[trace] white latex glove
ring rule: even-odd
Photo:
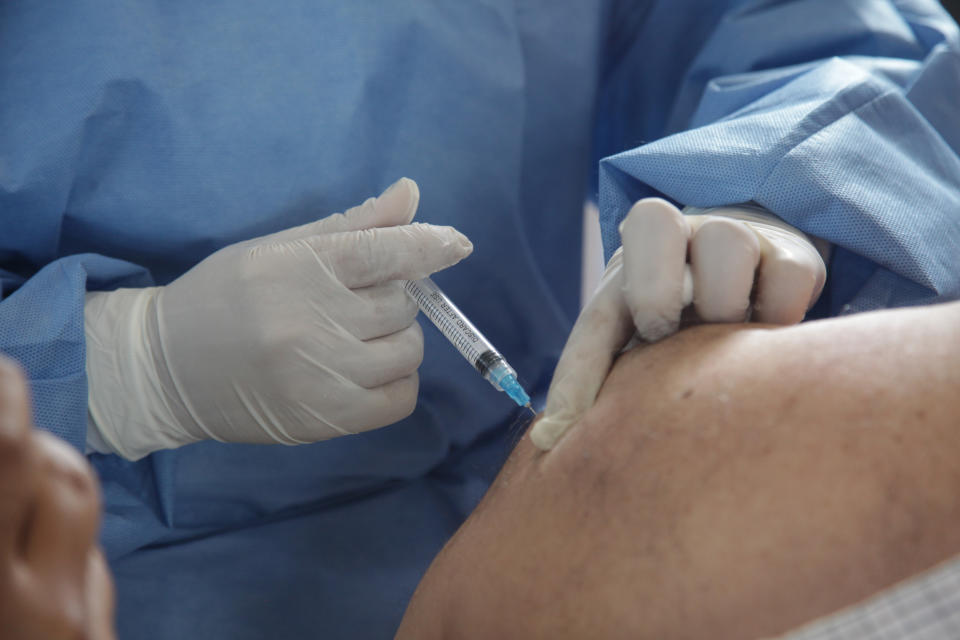
[[[318,441],[388,425],[408,416],[415,407],[418,389],[417,370],[423,357],[423,336],[415,320],[418,308],[404,291],[400,280],[419,279],[458,262],[473,250],[469,240],[452,228],[411,223],[420,197],[415,182],[403,178],[380,196],[342,214],[221,249],[167,286],[88,293],[85,308],[89,394],[89,447],[116,453],[129,459],[203,439],[237,442],[297,444]]]
[[[578,318],[556,368],[549,392],[544,415],[530,431],[531,439],[541,449],[549,450],[592,404],[616,357],[634,339],[653,342],[678,331],[683,311],[692,301],[696,320],[703,322],[740,322],[748,320],[780,324],[798,323],[820,295],[826,274],[823,258],[811,239],[759,207],[740,205],[706,210],[687,208],[684,214],[665,200],[653,198],[637,202],[620,226],[622,246],[611,259],[597,290]]]

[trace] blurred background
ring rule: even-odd
[[[960,21],[960,0],[942,0],[943,5],[950,11],[954,18]]]

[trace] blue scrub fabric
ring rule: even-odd
[[[596,179],[607,250],[617,245],[616,225],[636,198],[657,194],[683,204],[707,206],[754,200],[795,225],[836,245],[818,315],[960,297],[960,59],[957,28],[935,0],[668,1],[522,0],[343,2],[324,1],[164,2],[77,0],[71,3],[7,2],[0,5],[0,347],[22,363],[31,381],[37,423],[82,448],[87,425],[82,303],[86,291],[167,283],[222,246],[342,211],[407,175],[421,187],[420,221],[454,225],[473,240],[475,254],[435,279],[510,361],[539,406],[577,309],[582,202]],[[113,456],[91,455],[104,487],[105,512],[102,539],[117,580],[121,639],[306,637],[389,638],[430,559],[476,504],[526,423],[520,411],[476,375],[438,333],[427,327],[419,404],[411,418],[375,432],[297,448],[202,443],[128,462]]]

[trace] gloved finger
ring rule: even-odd
[[[694,305],[698,315],[704,322],[735,322],[747,319],[757,267],[760,259],[760,243],[756,233],[745,223],[728,218],[705,216],[694,219],[696,228],[690,242],[690,261],[694,284]]]
[[[369,199],[360,205],[349,209],[344,214],[334,214],[317,222],[317,228],[301,236],[317,233],[333,233],[366,229],[406,225],[410,223],[414,217],[419,203],[420,194],[417,182],[405,177],[390,185],[379,197]]]
[[[353,297],[352,303],[346,308],[331,309],[327,312],[342,326],[346,328],[356,337],[361,340],[367,340],[396,333],[414,324],[419,310],[417,304],[405,291],[402,282],[392,281],[381,284],[353,290],[349,292]]]
[[[819,296],[825,281],[825,266],[819,253],[801,238],[777,235],[772,237],[760,231],[761,256],[754,307],[753,320],[777,324],[793,324],[801,321],[809,308]]]
[[[365,390],[360,399],[364,404],[366,411],[357,417],[363,420],[344,425],[349,433],[357,433],[371,430],[392,424],[401,420],[411,415],[416,407],[419,388],[419,378],[416,372],[377,387]]]
[[[647,341],[656,341],[677,331],[682,310],[688,303],[684,295],[684,282],[688,242],[690,231],[688,222],[678,209],[663,199],[649,198],[636,202],[620,226],[622,243],[624,278],[624,295],[638,334]]]
[[[423,360],[424,344],[422,330],[419,324],[415,322],[406,328],[393,334],[365,341],[353,352],[348,360],[343,363],[342,374],[361,387],[371,389],[410,375],[418,369]]]
[[[457,263],[471,253],[473,246],[467,238],[452,227],[415,223],[409,225],[314,236],[305,240],[330,266],[338,280],[351,289],[370,286],[392,280],[417,280]]]
[[[365,202],[342,213],[336,213],[315,221],[259,238],[258,242],[270,242],[283,241],[327,233],[334,233],[382,227],[406,225],[413,219],[418,206],[420,194],[417,183],[408,178],[401,178],[376,198],[368,198]]]
[[[18,366],[5,358],[0,358],[0,559],[18,552],[24,539],[24,528],[29,503],[38,475],[35,452],[32,443],[30,410],[25,380]]]
[[[41,476],[31,511],[30,526],[26,542],[26,559],[36,574],[49,584],[69,589],[83,589],[88,550],[93,546],[98,526],[100,502],[98,486],[86,461],[66,443],[43,431],[33,434],[39,453]]]
[[[593,405],[597,395],[616,357],[634,334],[633,318],[623,298],[623,270],[619,259],[615,256],[608,267],[595,293],[578,318],[565,345],[551,382],[544,414],[530,430],[530,439],[539,449],[551,450],[573,424],[577,422],[585,411]]]

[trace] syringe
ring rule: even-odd
[[[406,281],[404,285],[406,291],[417,303],[419,307],[441,332],[474,367],[477,371],[497,389],[504,392],[520,406],[532,410],[529,397],[517,380],[516,373],[503,357],[429,277],[414,281]]]

